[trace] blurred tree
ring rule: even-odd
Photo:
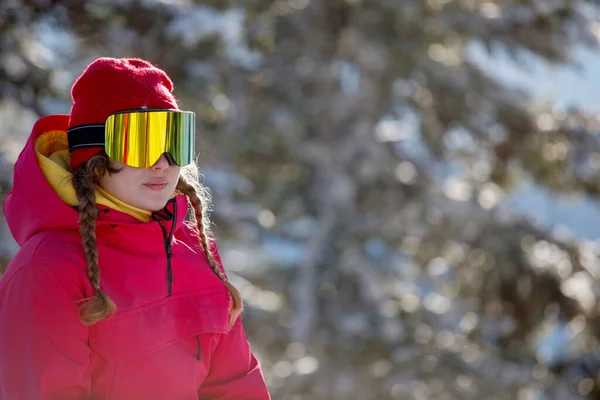
[[[228,269],[234,270],[249,306],[245,321],[276,399],[566,399],[600,398],[599,361],[600,316],[597,307],[600,245],[539,226],[512,212],[503,200],[525,181],[558,194],[585,195],[595,200],[600,196],[598,118],[578,109],[563,110],[505,85],[475,61],[473,48],[485,48],[491,55],[508,53],[518,65],[535,59],[558,65],[570,63],[574,46],[597,46],[597,3],[583,0],[536,1],[424,0],[387,1],[383,0],[172,1],[140,0],[100,1],[13,1],[2,4],[0,71],[2,104],[17,104],[39,115],[69,111],[68,87],[89,61],[98,56],[138,56],[152,61],[169,72],[183,107],[198,112],[200,165],[214,196],[214,216]],[[30,126],[18,126],[23,140]]]

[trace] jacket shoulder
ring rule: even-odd
[[[21,269],[31,265],[45,265],[49,268],[59,268],[65,272],[75,275],[80,275],[87,276],[87,268],[81,238],[77,231],[57,230],[47,230],[38,233],[30,238],[19,250],[10,262],[6,270],[2,276],[2,281],[6,281]]]

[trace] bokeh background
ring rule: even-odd
[[[600,398],[600,284],[600,136],[600,56],[598,52],[600,9],[594,0],[211,0],[28,1],[2,0],[0,11],[0,185],[3,195],[10,189],[14,162],[37,117],[70,111],[70,87],[89,62],[100,56],[145,58],[170,74],[182,108],[197,112],[199,164],[204,183],[212,190],[214,227],[225,266],[246,299],[245,325],[275,400],[317,399],[479,399],[556,400]],[[4,267],[17,249],[2,219],[0,225],[0,258]]]

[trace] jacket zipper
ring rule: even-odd
[[[172,292],[172,288],[173,274],[171,262],[172,255],[172,251],[171,242],[173,235],[176,222],[177,209],[177,205],[176,201],[173,201],[174,210],[173,212],[171,228],[169,233],[167,234],[166,228],[162,221],[153,214],[153,219],[155,219],[158,223],[161,228],[163,235],[165,252],[166,256],[167,268],[166,272],[167,276],[167,295],[171,296]]]

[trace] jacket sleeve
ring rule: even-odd
[[[3,276],[0,282],[0,325],[2,329],[0,336],[0,400],[26,399],[31,400],[82,400],[90,398],[91,383],[89,364],[88,328],[80,322],[76,302],[84,297],[81,283],[72,275],[59,266],[40,264],[28,264],[23,266],[10,276]]]
[[[210,358],[210,369],[207,377],[198,391],[199,400],[269,400],[270,396],[264,378],[260,364],[252,352],[249,342],[242,323],[242,317],[238,318],[231,330],[221,338]],[[225,276],[228,276],[223,266],[216,242],[212,241],[211,251]]]
[[[235,399],[256,400],[269,400],[270,396],[265,382],[260,364],[252,353],[240,317],[229,332],[221,338],[211,357],[209,374],[198,391],[198,400],[231,400]]]

